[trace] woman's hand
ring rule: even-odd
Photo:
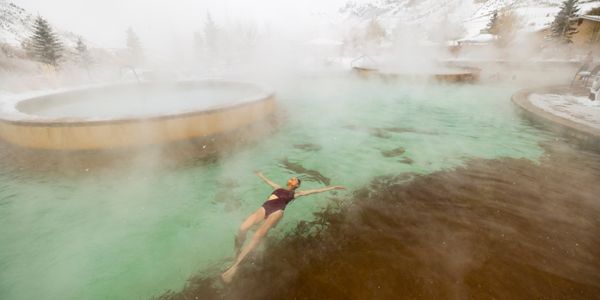
[[[266,183],[272,187],[272,188],[277,189],[281,188],[281,186],[280,186],[274,182],[270,180],[259,171],[255,171],[255,174],[260,178]]]

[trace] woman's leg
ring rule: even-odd
[[[271,228],[275,226],[283,216],[283,210],[278,210],[278,211],[271,213],[265,221],[254,234],[250,242],[243,248],[241,252],[238,256],[234,265],[222,274],[222,279],[226,282],[230,282],[237,269],[237,267],[243,260],[259,243],[262,239],[268,232]]]
[[[235,239],[235,250],[236,256],[238,256],[246,238],[247,232],[253,225],[257,224],[263,220],[265,215],[265,210],[262,206],[259,209],[249,216],[247,217],[245,221],[241,224]]]

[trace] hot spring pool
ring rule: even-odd
[[[3,144],[0,160],[0,299],[143,299],[159,295],[168,289],[180,290],[191,275],[225,267],[233,253],[233,236],[243,217],[256,209],[270,192],[270,188],[253,175],[253,170],[261,170],[274,181],[281,182],[298,172],[298,166],[319,172],[322,176],[305,176],[302,188],[320,187],[326,182],[348,186],[349,191],[337,194],[343,197],[378,176],[413,172],[424,174],[459,166],[469,159],[508,157],[537,161],[544,152],[539,143],[554,136],[531,126],[519,116],[509,97],[517,88],[508,86],[387,84],[376,80],[365,81],[354,77],[329,78],[301,79],[293,83],[276,87],[281,108],[287,111],[285,121],[275,134],[233,153],[211,161],[191,162],[187,165],[165,168],[156,166],[161,157],[138,157],[133,166],[97,170],[83,165],[76,176],[64,176],[59,172],[34,172],[14,164],[8,146]],[[302,220],[311,219],[313,213],[328,204],[330,195],[322,194],[293,202],[286,211],[286,216],[272,234],[280,237]]]
[[[361,76],[367,78],[376,75],[382,79],[409,80],[414,80],[419,81],[428,80],[440,83],[473,83],[479,80],[481,70],[476,68],[468,67],[439,66],[432,68],[417,69],[402,67],[381,67],[365,65],[366,66],[357,66],[353,68],[355,72]]]
[[[225,134],[249,126],[262,120],[268,116],[276,109],[274,94],[269,90],[248,82],[216,81],[153,82],[97,87],[70,91],[22,100],[0,113],[0,138],[14,144],[28,148],[63,150],[94,150],[124,148],[163,144]]]

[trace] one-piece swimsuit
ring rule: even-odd
[[[295,193],[293,190],[291,191],[281,188],[274,190],[271,195],[275,195],[277,198],[272,200],[268,200],[264,202],[262,206],[265,210],[265,219],[272,213],[279,210],[285,210],[285,208],[294,198]]]

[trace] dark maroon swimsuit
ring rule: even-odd
[[[272,213],[279,210],[284,210],[288,203],[294,199],[295,191],[291,191],[281,188],[279,188],[272,192],[272,196],[273,195],[277,196],[277,199],[269,200],[263,203],[262,207],[265,209],[265,219]]]

